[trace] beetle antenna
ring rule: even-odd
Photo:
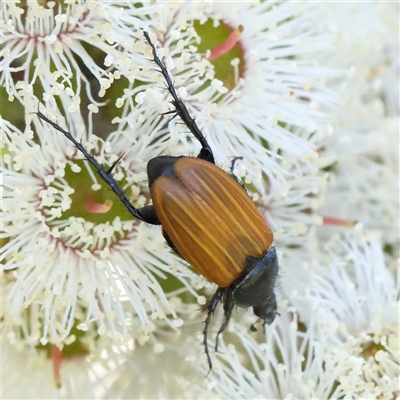
[[[65,137],[72,142],[75,146],[85,157],[89,162],[94,167],[101,178],[109,185],[111,189],[117,196],[124,205],[129,212],[136,218],[143,221],[143,218],[136,208],[132,206],[129,200],[114,178],[111,173],[113,169],[120,160],[124,154],[119,157],[107,171],[100,165],[93,156],[89,154],[82,144],[73,137],[71,133],[65,130],[57,124],[49,119],[43,114],[39,110],[37,113],[38,117],[51,125],[58,131],[64,134]]]
[[[148,32],[142,31],[146,40],[151,47],[154,61],[160,68],[160,72],[163,76],[167,84],[167,88],[173,99],[172,103],[175,108],[177,113],[184,123],[194,136],[201,144],[202,148],[198,156],[200,158],[210,162],[215,163],[214,156],[211,148],[206,139],[197,125],[194,119],[191,117],[187,108],[176,92],[174,85],[167,69],[158,56],[155,47],[150,38]]]

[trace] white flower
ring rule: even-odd
[[[6,121],[2,120],[5,149],[3,177],[3,238],[7,239],[2,249],[3,269],[9,272],[14,282],[9,292],[6,308],[9,319],[14,319],[16,324],[22,324],[21,312],[28,307],[35,307],[37,319],[42,321],[40,337],[36,330],[30,340],[60,344],[67,338],[74,324],[78,324],[78,329],[86,331],[93,322],[101,335],[106,332],[121,341],[128,332],[132,318],[137,315],[147,335],[155,329],[152,320],[177,316],[159,281],[171,275],[190,289],[185,279],[192,273],[181,263],[179,258],[167,249],[159,229],[151,229],[133,218],[114,195],[65,138],[43,121],[33,118],[40,145],[32,139],[32,131],[20,132]],[[122,134],[114,133],[104,144],[93,136],[85,145],[89,152],[93,152],[100,164],[110,165],[126,152],[116,167],[114,176],[135,204],[144,205],[147,200],[141,193],[145,176],[138,162],[147,151],[157,151],[158,144],[147,146],[133,138],[129,141]],[[72,121],[78,132],[83,126],[82,119],[75,113]],[[122,306],[127,301],[133,309]],[[76,308],[82,301],[84,310]]]
[[[326,201],[319,212],[323,215],[332,216],[343,220],[360,222],[368,229],[379,229],[383,234],[383,240],[388,246],[393,248],[392,254],[395,255],[399,245],[399,226],[400,214],[398,198],[392,194],[400,191],[398,173],[399,167],[398,148],[393,144],[398,133],[398,118],[387,118],[377,117],[375,121],[379,126],[372,129],[350,129],[345,124],[336,136],[336,140],[331,139],[326,144],[325,154],[327,158],[336,159],[326,195]],[[348,149],[352,149],[350,156],[348,153]]]
[[[377,2],[361,3],[348,2],[325,4],[317,9],[321,19],[329,21],[323,28],[335,36],[334,45],[319,57],[324,63],[327,59],[331,65],[341,68],[344,72],[342,78],[329,83],[339,92],[339,107],[334,118],[336,122],[336,134],[324,142],[322,153],[330,162],[332,177],[326,196],[327,201],[320,211],[324,215],[350,221],[359,221],[370,229],[380,229],[384,234],[385,245],[392,248],[392,254],[396,254],[399,245],[398,224],[392,222],[400,220],[398,198],[392,194],[399,191],[399,160],[397,147],[399,104],[399,73],[397,31],[398,4],[392,3],[385,4]]]
[[[351,80],[346,84],[342,81],[337,82],[337,87],[340,98],[341,109],[339,114],[340,122],[346,119],[347,127],[351,124],[360,127],[376,127],[380,124],[376,119],[377,114],[384,109],[388,116],[399,115],[399,67],[397,34],[398,28],[399,4],[395,2],[384,3],[380,2],[368,2],[364,3],[350,2],[332,2],[328,4],[320,3],[317,8],[317,16],[327,23],[320,27],[326,32],[334,36],[333,45],[321,54],[323,60],[329,60],[329,64],[343,69]]]
[[[2,372],[2,397],[10,399],[26,399],[28,400],[50,398],[54,399],[65,398],[96,398],[94,385],[88,384],[87,365],[82,358],[74,363],[67,362],[63,364],[62,373],[69,378],[73,375],[73,379],[66,380],[61,390],[56,385],[52,377],[52,364],[44,351],[33,352],[31,351],[18,351],[14,345],[10,345],[7,340],[3,340],[1,344],[2,348],[2,361],[8,365]],[[76,374],[71,374],[74,370]]]
[[[109,2],[83,1],[59,3],[50,1],[43,6],[42,2],[33,0],[26,3],[11,1],[1,2],[2,14],[1,27],[3,48],[0,66],[2,70],[1,83],[5,88],[11,101],[16,97],[21,101],[18,91],[18,82],[32,85],[40,85],[45,102],[65,92],[72,101],[68,108],[69,112],[77,111],[82,97],[87,96],[91,104],[100,104],[93,96],[93,92],[103,97],[106,91],[118,76],[108,66],[102,66],[94,57],[105,57],[122,58],[119,47],[134,40],[132,26],[137,29],[144,25],[139,15],[146,12],[145,6],[129,17],[118,2]],[[98,85],[92,85],[91,81],[96,81]]]
[[[329,249],[332,260],[324,275],[314,275],[308,301],[314,310],[310,314],[319,314],[320,330],[332,332],[330,342],[348,353],[348,358],[354,361],[355,366],[340,378],[340,382],[347,395],[356,398],[393,398],[398,392],[399,363],[400,349],[398,341],[399,333],[399,282],[396,283],[391,271],[386,265],[381,243],[374,235],[367,236],[356,231],[345,240],[334,239]]]
[[[105,336],[97,337],[93,333],[83,336],[79,342],[80,348],[65,345],[61,354],[44,347],[29,349],[22,347],[17,347],[4,338],[2,344],[2,361],[7,367],[2,372],[2,397],[10,399],[42,399],[46,398],[61,399],[103,399],[162,398],[193,398],[193,386],[204,382],[204,375],[196,368],[199,346],[196,333],[199,327],[197,322],[174,331],[165,330],[147,343],[139,345],[132,338],[122,346],[116,346],[114,342]],[[194,306],[190,310],[194,313]]]
[[[117,399],[190,399],[194,398],[194,385],[199,385],[204,382],[205,376],[197,367],[199,361],[200,341],[198,335],[198,322],[188,327],[186,325],[177,335],[173,332],[164,334],[158,344],[151,347],[147,345],[119,352],[114,349],[107,351],[103,351],[102,360],[94,360],[107,369],[103,373],[98,375],[94,385],[105,387],[103,398]],[[91,369],[95,372],[95,364]]]
[[[328,341],[329,333],[319,334],[316,328],[316,321],[311,315],[309,324],[306,326],[299,320],[294,308],[282,302],[279,310],[281,314],[272,325],[265,328],[265,339],[262,344],[242,326],[237,325],[232,330],[234,336],[229,338],[236,345],[230,344],[226,346],[221,342],[220,351],[215,357],[214,374],[210,374],[206,388],[198,388],[201,394],[207,394],[207,390],[212,390],[219,398],[242,399],[305,399],[314,398],[318,399],[339,398],[345,394],[342,388],[338,387],[337,383],[342,375],[349,371],[351,365],[340,349],[332,347]]]

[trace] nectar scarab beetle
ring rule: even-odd
[[[152,204],[141,208],[135,208],[130,202],[111,174],[116,162],[107,171],[97,162],[73,136],[39,112],[39,116],[64,134],[83,154],[135,218],[153,225],[161,225],[164,236],[169,246],[191,265],[196,272],[218,285],[218,289],[204,308],[207,314],[203,331],[205,351],[210,370],[212,366],[207,337],[210,320],[219,302],[223,303],[225,319],[217,334],[216,348],[219,334],[227,327],[234,306],[253,308],[254,314],[267,324],[271,324],[275,320],[277,306],[274,290],[279,268],[276,250],[272,245],[273,237],[271,230],[244,188],[235,177],[227,173],[215,165],[214,156],[209,144],[177,94],[168,71],[158,56],[154,45],[146,31],[143,36],[151,47],[154,61],[158,66],[167,84],[168,91],[172,97],[173,113],[181,119],[201,145],[201,149],[197,157],[175,156],[159,156],[150,160],[147,165],[147,172]]]

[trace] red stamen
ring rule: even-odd
[[[210,53],[208,57],[205,57],[210,61],[212,61],[222,55],[226,53],[231,49],[235,46],[234,45],[238,42],[240,36],[244,29],[243,25],[239,25],[230,35],[226,41],[210,49]]]
[[[53,373],[55,384],[57,388],[61,388],[61,382],[60,369],[62,358],[61,350],[56,346],[55,345],[51,345],[51,357],[53,369]]]
[[[85,200],[85,207],[88,212],[101,214],[102,213],[106,213],[111,209],[113,202],[112,200],[108,199],[103,203],[105,204],[97,203],[90,198]]]
[[[356,225],[357,221],[351,220],[345,220],[333,217],[325,217],[324,215],[323,220],[323,224],[326,225],[348,226],[351,227],[355,225]]]

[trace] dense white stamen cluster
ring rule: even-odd
[[[306,333],[302,331],[296,311],[292,306],[281,314],[274,330],[267,330],[265,334],[265,343],[260,344],[240,327],[235,328],[232,341],[237,344],[222,345],[215,370],[217,378],[211,377],[208,389],[216,391],[219,398],[258,398],[262,399],[277,398],[293,399],[300,398],[339,398],[346,393],[341,387],[335,387],[335,381],[350,370],[352,363],[348,360],[343,363],[343,352],[338,348],[333,348],[329,342],[329,334],[326,332],[322,334],[317,332],[317,324],[315,320],[308,325]],[[243,348],[248,355],[248,364],[243,363],[241,355]],[[199,388],[200,394],[205,394],[206,390]]]
[[[3,58],[0,64],[3,72],[1,82],[7,90],[10,99],[21,98],[15,85],[15,77],[22,73],[21,80],[32,85],[39,83],[43,89],[43,100],[48,100],[53,96],[70,98],[72,102],[68,105],[63,102],[64,107],[70,112],[78,111],[83,90],[93,104],[101,105],[92,95],[91,83],[81,66],[81,61],[97,83],[98,96],[103,97],[114,81],[120,77],[119,71],[115,75],[106,64],[103,68],[92,56],[85,45],[92,46],[110,57],[121,58],[119,48],[132,40],[132,26],[136,29],[145,26],[140,14],[146,13],[145,6],[134,15],[126,15],[123,10],[123,3],[113,2],[85,2],[81,1],[60,3],[50,1],[44,6],[39,2],[31,1],[26,6],[17,2],[5,2],[2,8],[2,42],[4,46],[2,53]]]
[[[398,116],[400,111],[398,78],[400,72],[398,62],[397,19],[399,8],[398,4],[391,3],[386,5],[369,3],[362,7],[351,3],[342,5],[332,3],[327,7],[321,7],[320,13],[324,18],[330,16],[326,27],[334,36],[334,48],[322,55],[322,59],[329,59],[330,64],[341,69],[344,74],[343,79],[333,82],[333,86],[339,95],[339,109],[335,112],[336,132],[325,144],[323,155],[332,161],[334,176],[327,195],[327,200],[321,211],[326,214],[363,222],[368,229],[378,229],[384,232],[383,241],[394,248],[394,254],[399,247],[399,224],[400,218],[398,198],[394,193],[399,193],[399,153]],[[368,27],[363,23],[368,20]]]
[[[159,232],[144,233],[145,229],[125,214],[122,221],[120,215],[104,223],[96,223],[81,217],[62,217],[66,211],[79,212],[84,203],[72,203],[72,196],[76,190],[69,186],[66,169],[73,162],[65,152],[68,148],[68,142],[58,134],[40,135],[43,144],[39,146],[5,121],[3,125],[3,142],[10,154],[6,155],[3,176],[3,237],[8,239],[2,250],[2,257],[6,261],[5,270],[13,271],[15,282],[8,293],[6,322],[17,319],[27,306],[36,303],[42,305],[38,313],[45,323],[42,332],[35,331],[34,337],[45,343],[49,340],[53,343],[62,343],[68,336],[76,318],[75,310],[82,298],[87,307],[86,324],[93,322],[98,329],[104,324],[116,332],[121,329],[126,335],[132,312],[124,310],[121,301],[129,301],[144,326],[148,324],[150,311],[158,318],[165,318],[166,314],[176,315],[155,277],[170,271],[170,266],[178,263],[175,255],[167,253],[161,261],[155,253],[166,246]],[[98,159],[108,164],[118,156],[108,156],[103,147]],[[125,163],[134,169],[137,154],[131,149],[129,155],[134,157],[125,159]],[[35,121],[36,132],[50,132],[43,122]],[[134,170],[125,169],[123,173],[136,182]],[[101,140],[92,140],[92,149],[101,148]],[[114,140],[118,141],[118,135],[110,136],[111,148]],[[149,262],[153,265],[154,270],[146,266]],[[178,271],[177,278],[184,277]],[[122,172],[121,165],[116,170]],[[190,271],[183,269],[186,275]]]
[[[193,2],[142,4],[123,1],[69,0],[65,2],[3,2],[0,25],[2,42],[0,82],[8,96],[1,122],[3,159],[2,172],[2,305],[4,357],[9,367],[4,373],[4,397],[19,397],[20,375],[27,382],[43,383],[31,397],[100,398],[394,398],[399,395],[398,296],[393,257],[398,246],[398,200],[394,194],[398,185],[398,157],[395,139],[398,128],[398,87],[392,83],[398,76],[396,26],[397,5],[327,3],[269,2],[202,3]],[[246,185],[252,197],[272,227],[280,261],[280,276],[277,289],[279,315],[271,326],[252,334],[248,327],[256,321],[252,312],[235,312],[216,353],[211,344],[224,312],[219,309],[209,335],[214,370],[205,381],[206,368],[200,329],[203,316],[199,310],[213,286],[191,272],[187,265],[167,248],[159,228],[135,222],[118,201],[99,196],[110,191],[70,142],[34,114],[39,110],[51,120],[68,129],[100,163],[109,166],[123,155],[113,174],[137,208],[149,204],[146,170],[147,160],[158,155],[197,155],[199,147],[179,119],[159,115],[172,109],[163,77],[156,69],[141,30],[148,31],[172,77],[178,93],[214,149],[218,164],[228,171],[233,157],[239,156],[233,171]],[[241,55],[227,62],[223,75],[198,51],[202,41],[210,40],[195,29],[210,22],[210,38],[222,27],[232,29],[245,24],[239,43]],[[55,344],[63,349],[61,372],[62,389],[55,391],[44,350]],[[75,355],[90,357],[67,360],[70,349],[78,348]],[[21,107],[21,120],[16,121],[14,107]],[[224,86],[224,75],[231,75],[233,84]],[[370,234],[363,227],[380,230],[381,235]],[[336,217],[337,225],[325,226]]]

